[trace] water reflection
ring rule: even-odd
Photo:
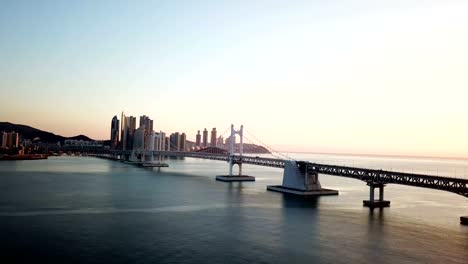
[[[295,195],[289,194],[282,194],[282,204],[284,208],[318,208],[319,204],[320,197],[303,197]]]

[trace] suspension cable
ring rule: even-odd
[[[284,154],[274,149],[268,145],[264,143],[256,137],[246,129],[245,129],[247,133],[253,137],[255,139],[262,145],[268,149],[272,152],[278,153],[280,155],[288,159],[289,160],[291,160],[296,161],[296,160],[287,155]]]
[[[271,155],[276,158],[281,160],[285,159],[283,157],[273,154],[276,152],[270,152],[270,156]],[[255,145],[257,145],[253,142],[252,142],[249,138],[244,135],[244,139],[250,143],[250,144]]]

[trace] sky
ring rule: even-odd
[[[221,134],[232,124],[237,127],[243,124],[250,134],[250,140],[255,141],[253,136],[281,151],[296,151],[453,157],[468,157],[468,15],[468,1],[377,0],[255,1],[129,1],[107,0],[94,1],[0,0],[0,121],[24,124],[65,136],[84,134],[96,139],[109,139],[111,118],[123,111],[128,115],[149,115],[154,121],[156,130],[186,132],[189,139],[194,140],[196,131],[216,127]]]

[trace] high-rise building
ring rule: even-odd
[[[196,142],[195,146],[197,147],[200,147],[201,143],[201,137],[200,130],[198,130],[196,137]]]
[[[217,145],[217,133],[216,128],[213,128],[211,132],[211,137],[210,146],[212,147],[216,147]]]
[[[129,117],[128,118],[128,131],[127,144],[127,148],[131,150],[132,148],[133,150],[133,144],[134,136],[136,129],[136,117],[131,116]]]
[[[179,151],[186,151],[186,134],[184,133],[182,133],[180,137],[180,146]]]
[[[166,140],[166,135],[165,133],[161,131],[159,134],[158,141],[159,141],[158,146],[158,150],[163,151],[169,150],[167,149],[166,148],[166,143],[165,138]]]
[[[4,148],[6,147],[8,140],[8,133],[4,132],[2,132],[2,143],[1,141],[2,145],[0,145]]]
[[[150,142],[154,140],[151,138],[150,137],[151,133],[153,133],[153,120],[150,119],[149,116],[143,115],[144,116],[140,116],[140,127],[144,127],[145,131],[145,149],[148,150],[149,145],[150,147]]]
[[[229,147],[230,145],[231,137],[227,137],[229,138],[226,138],[225,143],[225,145]],[[234,142],[233,141],[235,147],[236,142],[236,138],[235,135],[232,137]]]
[[[144,138],[145,128],[142,126],[141,126],[134,132],[133,149],[133,150],[137,150],[140,151],[144,150],[145,146],[144,142]]]
[[[159,133],[155,133],[154,146],[156,151],[163,151],[164,149],[163,150],[162,138],[166,137],[165,136],[164,132],[160,131]]]
[[[148,134],[152,131],[153,131],[153,120],[150,119],[149,116],[143,115],[144,116],[140,116],[140,121],[139,125],[142,126],[144,126],[146,130],[147,135]]]
[[[19,137],[18,133],[14,132],[6,133],[8,132],[3,132],[2,137],[2,144],[1,146],[5,148],[17,148],[19,145]]]
[[[180,151],[180,138],[181,136],[179,132],[175,132],[170,135],[170,150],[173,151]]]
[[[224,140],[223,136],[219,136],[217,140],[217,146],[221,146],[224,145]]]
[[[121,124],[121,139],[122,149],[125,150],[131,150],[133,147],[133,143],[134,135],[136,128],[136,117],[130,116],[126,116],[122,111]]]
[[[156,133],[153,131],[152,130],[149,134],[145,135],[144,142],[144,149],[147,151],[154,151],[155,149],[155,145]],[[146,132],[146,129],[145,130]]]
[[[112,149],[116,149],[118,145],[119,141],[119,121],[117,117],[118,116],[114,116],[111,122],[111,127],[110,144],[110,148]]]
[[[170,137],[168,137],[166,136],[164,140],[165,148],[166,151],[170,151],[171,150],[170,145]]]
[[[203,138],[202,147],[206,148],[208,145],[208,132],[206,128],[205,128],[203,132]]]

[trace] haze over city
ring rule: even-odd
[[[465,101],[468,96],[468,34],[468,3],[464,1],[411,1],[404,1],[313,1],[140,1],[136,3],[121,1],[2,1],[0,12],[0,90],[9,98],[0,105],[0,120],[32,126],[66,136],[84,134],[95,139],[109,139],[110,119],[122,111],[130,115],[149,115],[154,121],[155,130],[187,132],[189,140],[193,141],[197,130],[215,127],[222,131],[232,124],[243,125],[265,142],[282,150],[319,152],[468,157],[468,108]]]

